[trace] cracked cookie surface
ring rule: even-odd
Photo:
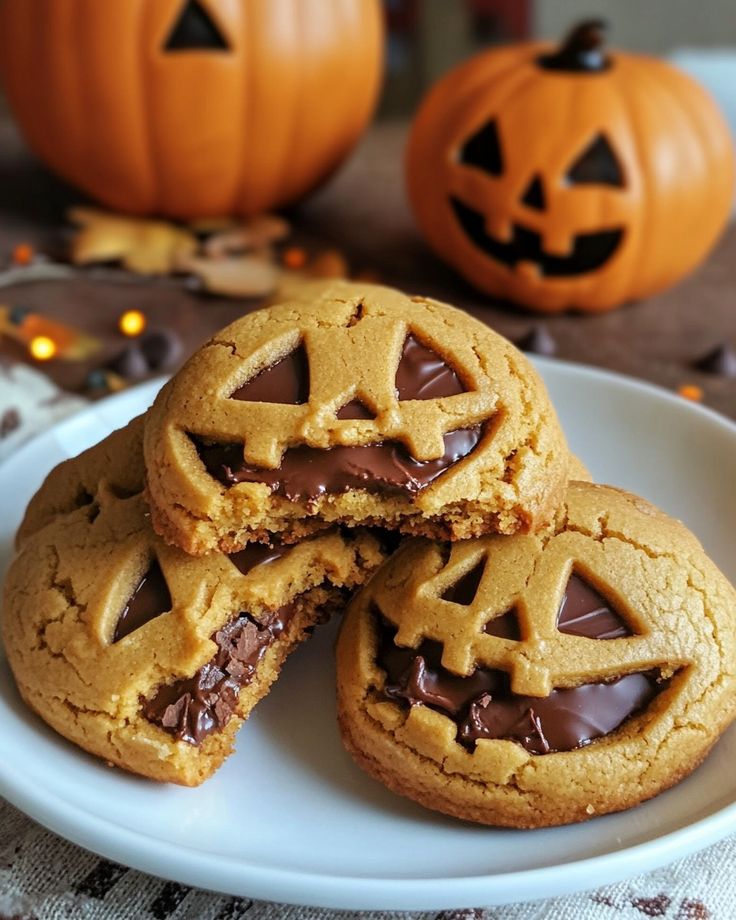
[[[560,504],[568,476],[569,452],[542,381],[526,358],[509,343],[471,316],[444,304],[381,287],[344,283],[326,286],[312,297],[253,312],[224,330],[198,351],[159,395],[145,422],[145,440],[148,492],[154,527],[166,540],[194,554],[233,550],[276,533],[291,541],[330,524],[381,525],[407,533],[455,539],[491,532],[534,531],[547,524]]]
[[[231,751],[237,729],[274,682],[287,655],[309,635],[382,560],[383,553],[374,537],[360,530],[346,536],[334,529],[289,547],[256,545],[231,556],[216,554],[196,559],[165,543],[152,532],[142,489],[140,425],[136,422],[109,437],[116,449],[124,449],[130,466],[111,467],[111,444],[101,444],[53,471],[29,510],[19,537],[20,551],[9,569],[4,590],[2,632],[7,656],[23,699],[52,727],[79,746],[127,770],[159,780],[195,785],[207,778]]]
[[[736,714],[736,592],[687,529],[640,498],[610,487],[572,482],[555,525],[539,534],[480,538],[450,545],[421,540],[408,541],[353,600],[343,622],[337,648],[339,722],[344,743],[359,765],[390,788],[436,810],[468,820],[497,825],[535,827],[567,823],[630,807],[673,785],[695,769]]]

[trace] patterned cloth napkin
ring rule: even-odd
[[[0,798],[0,920],[236,920],[247,915],[248,920],[394,920],[598,920],[645,920],[652,917],[667,920],[734,920],[736,916],[736,835],[707,850],[652,873],[594,891],[560,898],[501,907],[406,913],[335,911],[284,905],[216,895],[149,876],[104,860],[46,831]],[[85,404],[83,400],[60,392],[46,377],[28,367],[0,360],[0,461],[32,435]]]

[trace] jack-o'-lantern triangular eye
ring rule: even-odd
[[[578,158],[567,173],[567,181],[571,184],[601,184],[619,187],[624,187],[623,171],[610,144],[603,134],[598,134]]]
[[[376,417],[374,413],[359,397],[351,400],[340,408],[336,414],[336,418],[340,420],[370,420]]]
[[[635,633],[625,620],[598,591],[577,574],[573,573],[569,580],[558,611],[557,628],[562,633],[586,638],[606,640],[630,636]]]
[[[217,26],[207,11],[198,0],[186,0],[182,8],[178,18],[165,44],[166,52],[177,51],[207,50],[214,51],[228,51],[229,47]]]
[[[292,352],[261,372],[231,393],[230,398],[243,401],[298,405],[307,403],[309,393],[309,368],[306,350],[302,344]]]
[[[461,163],[476,167],[494,176],[500,176],[503,171],[503,158],[496,120],[490,120],[467,140],[461,149],[459,158]]]
[[[434,350],[424,345],[413,335],[409,334],[405,340],[395,380],[396,393],[399,400],[423,400],[436,399],[459,394],[467,391],[455,370]]]
[[[134,589],[116,624],[113,636],[114,644],[160,615],[169,612],[172,608],[172,597],[158,560],[154,559],[147,570]]]

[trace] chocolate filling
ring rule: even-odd
[[[309,372],[306,351],[302,345],[276,363],[262,371],[231,394],[230,398],[242,401],[275,403],[280,404],[303,404],[307,402],[309,391]]]
[[[455,371],[436,352],[420,343],[411,333],[405,340],[401,358],[397,371],[395,383],[398,400],[424,400],[441,398],[459,394],[467,391]]]
[[[214,633],[211,638],[218,647],[215,656],[192,676],[161,687],[152,699],[144,701],[142,710],[144,717],[181,741],[198,746],[209,734],[223,729],[235,712],[241,689],[249,684],[254,676],[258,665],[268,648],[282,633],[296,613],[296,602],[291,602],[259,622],[246,613],[241,613],[233,620]]]
[[[513,694],[507,673],[499,670],[478,668],[466,677],[453,674],[441,665],[442,644],[426,639],[416,650],[395,645],[396,629],[379,615],[375,616],[379,631],[377,663],[387,674],[383,692],[387,698],[413,705],[427,705],[453,718],[458,728],[457,739],[471,749],[479,739],[491,738],[515,741],[534,754],[573,750],[615,730],[628,718],[643,709],[664,687],[656,672],[637,673],[569,689],[554,689],[547,698]]]
[[[112,642],[116,643],[161,614],[168,612],[172,609],[172,598],[158,560],[154,560],[145,575],[143,576],[117,621]]]
[[[632,631],[621,617],[612,610],[602,595],[585,582],[577,575],[573,574],[570,578],[558,612],[557,628],[561,633],[603,640],[624,637],[633,635]]]
[[[243,482],[258,482],[267,484],[273,493],[291,500],[313,500],[325,494],[337,494],[356,489],[392,494],[417,493],[426,487],[476,447],[482,435],[481,426],[452,431],[444,436],[445,453],[439,458],[423,462],[414,459],[403,444],[389,441],[371,445],[352,447],[341,446],[325,449],[314,448],[304,445],[288,449],[283,455],[280,467],[273,470],[245,464],[242,444],[210,444],[194,440],[198,453],[208,472],[226,487]]]
[[[235,553],[229,554],[229,559],[243,575],[247,575],[255,566],[266,565],[279,559],[288,554],[292,547],[280,544],[272,545],[251,543],[241,550]]]

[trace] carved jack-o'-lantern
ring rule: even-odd
[[[728,130],[709,95],[690,78],[660,60],[617,52],[603,54],[601,22],[579,25],[557,51],[537,42],[490,51],[471,60],[441,80],[427,96],[413,126],[407,154],[407,183],[413,209],[424,235],[434,250],[481,290],[534,309],[556,311],[571,307],[594,311],[610,309],[627,300],[651,294],[683,277],[704,258],[726,221],[733,199],[734,153]]]
[[[484,823],[517,826],[561,824],[629,807],[672,785],[695,768],[736,713],[734,667],[736,593],[686,528],[635,496],[607,487],[573,482],[555,527],[537,536],[489,537],[448,546],[424,541],[408,541],[353,600],[344,619],[337,650],[339,718],[345,744],[362,767],[395,790],[439,811]]]
[[[30,146],[55,172],[115,209],[185,218],[231,213],[251,214],[296,200],[327,177],[347,154],[369,119],[378,91],[382,53],[380,9],[377,0],[298,0],[298,17],[292,0],[126,0],[122,4],[89,0],[5,0],[0,5],[0,71],[9,102]]]

